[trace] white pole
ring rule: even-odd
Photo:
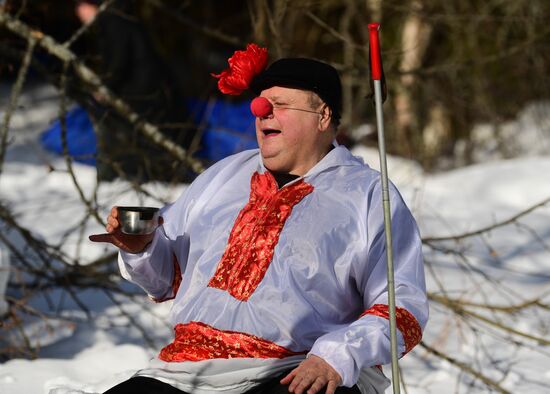
[[[394,272],[392,239],[391,226],[391,209],[390,205],[386,154],[384,128],[382,88],[381,75],[382,70],[379,47],[378,34],[380,25],[376,23],[369,24],[370,38],[371,64],[374,87],[379,151],[382,189],[382,198],[384,218],[387,264],[387,277],[388,297],[390,336],[391,362],[392,372],[392,386],[394,394],[400,394],[400,385],[397,342],[396,315],[395,295]]]

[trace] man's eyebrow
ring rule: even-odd
[[[267,98],[274,102],[291,102],[293,101],[292,98],[287,97],[275,96],[268,96]]]

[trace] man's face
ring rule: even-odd
[[[320,114],[279,107],[286,107],[309,110],[321,111],[321,105],[313,109],[310,98],[311,92],[296,89],[274,86],[261,92],[261,96],[269,100],[274,108],[273,113],[265,117],[256,117],[256,130],[257,138],[264,164],[269,170],[291,173],[297,175],[303,175],[319,161],[326,153],[332,137],[327,137],[328,131],[324,129],[324,123]]]
[[[75,11],[77,16],[83,24],[87,24],[91,22],[95,17],[98,11],[98,7],[93,4],[85,2],[79,2],[75,7]]]

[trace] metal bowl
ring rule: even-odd
[[[117,208],[118,210],[118,219],[121,227],[121,231],[126,234],[139,235],[150,234],[158,227],[159,213],[159,208],[153,207],[122,206]]]

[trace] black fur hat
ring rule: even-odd
[[[328,64],[316,60],[305,58],[283,58],[274,62],[267,68],[259,74],[254,77],[250,84],[250,88],[255,94],[259,94],[264,90],[274,86],[278,86],[303,89],[315,92],[332,110],[332,118],[337,121],[341,118],[342,104],[342,90],[340,78],[335,68]]]

